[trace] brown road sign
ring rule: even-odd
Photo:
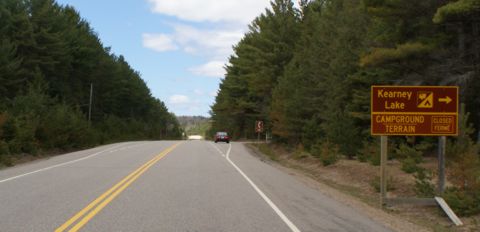
[[[454,136],[458,134],[458,87],[454,86],[371,86],[371,135],[414,135],[437,136],[443,136],[450,135]]]
[[[255,131],[256,133],[260,133],[263,132],[264,128],[264,124],[263,121],[256,121],[255,124]]]

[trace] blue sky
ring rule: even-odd
[[[82,18],[86,19],[98,34],[104,46],[111,47],[113,52],[118,55],[123,55],[132,68],[140,72],[154,96],[165,102],[170,111],[178,115],[202,115],[207,116],[216,95],[220,81],[224,74],[223,67],[232,53],[232,48],[243,36],[252,20],[269,6],[269,0],[120,0],[56,0],[61,5],[71,5],[79,11]]]

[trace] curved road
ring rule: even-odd
[[[251,155],[242,143],[220,144],[204,141],[157,141],[119,143],[67,154],[6,169],[0,171],[0,232],[30,231],[34,232],[51,231],[183,231],[188,232],[201,231],[272,231],[276,232],[301,231],[319,232],[324,231],[391,231],[359,212],[333,200]]]

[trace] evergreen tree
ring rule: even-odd
[[[83,20],[75,9],[69,6],[60,6],[53,0],[6,0],[0,2],[0,153],[7,151],[14,154],[22,152],[33,153],[43,149],[64,149],[79,148],[109,141],[147,139],[180,138],[181,130],[176,119],[168,110],[162,102],[154,98],[139,73],[132,69],[123,56],[112,54],[109,48],[105,48],[89,24]],[[87,120],[89,96],[91,83],[94,87],[93,115],[91,124]]]
[[[272,10],[267,9],[265,13],[256,18],[250,26],[250,30],[234,49],[235,55],[230,58],[225,79],[222,83],[216,104],[212,108],[213,130],[219,129],[228,125],[233,135],[244,137],[250,137],[254,135],[254,121],[259,120],[265,121],[265,125],[269,128],[269,112],[272,99],[272,90],[276,86],[279,77],[283,75],[284,67],[292,59],[294,45],[298,35],[298,12],[293,7],[293,3],[288,0],[276,0],[271,2]]]

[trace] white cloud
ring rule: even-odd
[[[221,61],[211,61],[207,63],[200,66],[194,67],[190,69],[191,72],[196,75],[202,76],[213,77],[217,77],[221,78],[224,77],[225,73],[226,73],[224,67],[225,62]]]
[[[233,46],[239,42],[248,29],[248,25],[256,17],[265,12],[265,8],[270,7],[270,0],[224,0],[220,1],[216,0],[148,0],[151,4],[152,12],[172,16],[185,21],[182,23],[173,23],[167,24],[173,29],[173,33],[163,34],[144,34],[144,46],[153,50],[161,52],[175,50],[180,50],[186,53],[205,58],[209,61],[201,66],[189,68],[189,71],[196,75],[221,78],[225,75],[224,67],[229,56],[233,54]],[[145,45],[146,35],[154,36],[149,47]],[[209,22],[209,27],[205,30],[205,24],[198,24],[198,22]]]
[[[174,43],[170,35],[162,34],[153,34],[145,33],[142,35],[143,41],[143,45],[144,47],[152,49],[159,52],[163,52],[168,51],[177,50],[178,48]]]
[[[213,91],[208,94],[212,97],[216,97],[218,95],[218,91]]]
[[[189,104],[190,102],[190,98],[188,96],[182,95],[176,94],[178,95],[173,95],[169,98],[169,102],[170,104],[179,105]]]
[[[172,34],[147,34],[149,33],[143,34],[144,46],[159,52],[180,49],[187,53],[198,55],[214,59],[226,59],[233,51],[232,47],[244,36],[244,30],[240,29],[231,29],[203,30],[195,28],[194,27],[182,24],[172,24],[174,31]]]
[[[224,58],[232,53],[232,47],[244,36],[244,30],[236,28],[234,29],[219,29],[213,30],[199,29],[183,24],[173,25],[174,29],[174,33],[170,35],[176,43],[180,45],[185,52],[217,58],[221,57]]]
[[[173,16],[186,21],[202,22],[206,21],[211,22],[230,22],[247,24],[253,20],[257,16],[264,11],[265,8],[269,6],[270,0],[224,0],[220,1],[216,0],[148,0],[152,5],[152,12]]]

